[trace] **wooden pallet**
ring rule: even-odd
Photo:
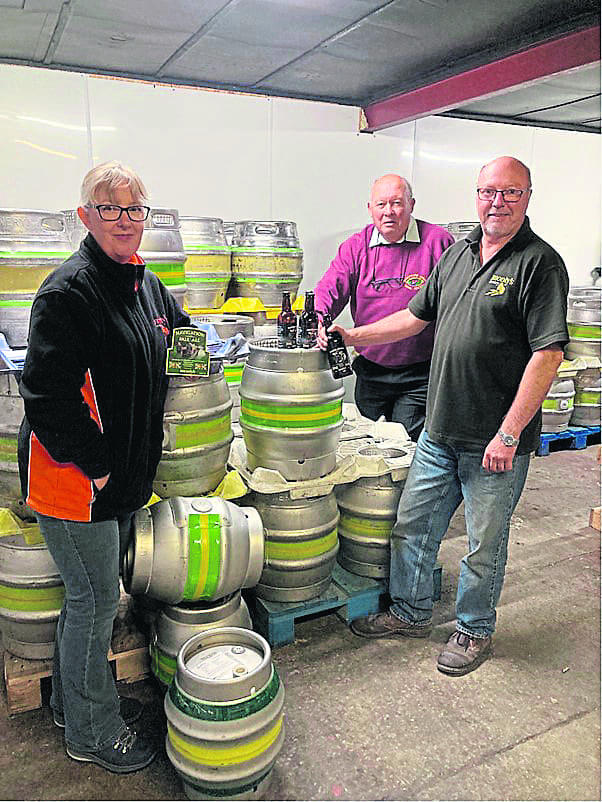
[[[579,450],[584,449],[588,446],[600,442],[600,426],[583,427],[577,426],[573,426],[559,432],[551,433],[542,433],[540,437],[540,445],[535,452],[536,456],[547,456],[550,452],[550,447],[553,443],[553,450],[566,449],[575,449]]]
[[[388,602],[386,581],[357,576],[347,571],[340,564],[336,563],[333,569],[332,581],[326,591],[316,598],[303,602],[285,603],[273,602],[258,598],[254,593],[249,594],[249,604],[255,629],[275,648],[293,642],[295,621],[311,615],[333,612],[347,624],[358,617],[378,612],[386,608]],[[441,596],[442,566],[437,565],[433,575],[433,601],[439,600]]]
[[[116,680],[131,683],[145,678],[150,672],[150,666],[147,637],[136,628],[127,600],[122,599],[118,615],[114,627],[112,641],[108,656],[109,662],[113,668]],[[4,674],[7,702],[7,710],[10,715],[42,707],[42,681],[52,676],[53,660],[32,660],[18,657],[4,651]]]

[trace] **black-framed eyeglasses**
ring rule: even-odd
[[[493,201],[499,192],[502,196],[505,203],[514,203],[518,202],[524,193],[530,191],[527,189],[516,189],[512,188],[503,190],[491,188],[477,188],[477,194],[480,200],[487,201]]]
[[[92,206],[98,211],[98,213],[101,219],[108,222],[115,222],[119,220],[124,211],[132,222],[142,222],[146,220],[150,211],[150,207],[142,205],[134,205],[127,207],[111,204],[96,204]]]

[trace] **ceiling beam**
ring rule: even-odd
[[[360,115],[360,128],[362,132],[370,133],[422,117],[443,112],[473,101],[544,79],[563,72],[600,61],[600,26],[596,26],[540,43],[526,50],[436,82],[431,85],[398,94],[364,107]]]

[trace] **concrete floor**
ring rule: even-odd
[[[499,608],[494,658],[464,678],[449,678],[436,671],[436,657],[454,625],[454,596],[459,564],[465,545],[463,516],[460,509],[442,546],[443,594],[435,609],[435,629],[430,639],[368,641],[355,637],[333,613],[296,623],[296,642],[273,651],[273,658],[286,688],[286,738],[273,772],[269,798],[276,800],[600,800],[600,533],[588,527],[590,508],[600,504],[600,469],[596,461],[597,446],[580,451],[561,451],[533,460],[527,486],[513,520],[507,576]],[[7,718],[4,687],[0,707],[0,798],[8,800],[100,800],[185,799],[179,780],[163,751],[144,772],[118,777],[90,764],[75,763],[65,755],[61,731],[53,725],[48,707]],[[121,689],[148,702],[142,724],[163,733],[162,697],[153,679]]]

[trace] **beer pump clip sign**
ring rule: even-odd
[[[205,377],[209,376],[209,354],[206,349],[206,332],[191,326],[173,329],[172,347],[167,350],[167,357],[166,374],[170,376],[184,375]]]

